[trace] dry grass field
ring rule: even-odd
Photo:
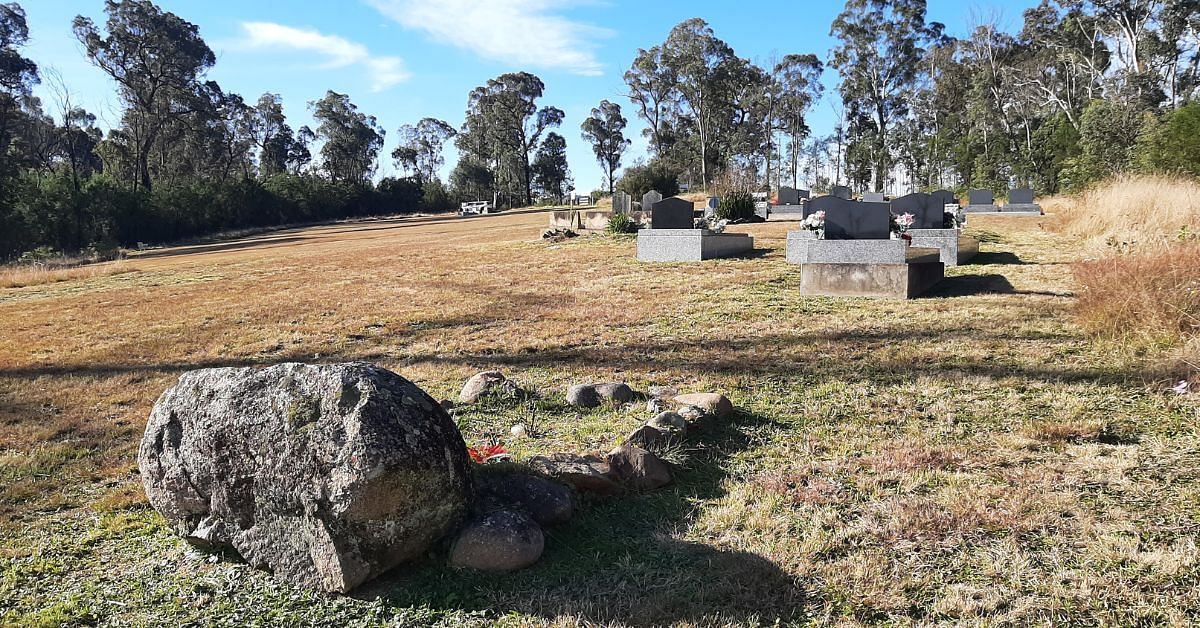
[[[123,271],[0,290],[0,625],[275,625],[876,624],[1188,624],[1200,621],[1200,395],[1169,394],[1165,382],[1146,380],[1139,355],[1090,339],[1075,315],[1078,288],[1070,264],[1086,257],[1086,235],[1056,228],[1055,204],[1046,218],[972,217],[967,230],[984,241],[977,263],[954,269],[929,298],[900,302],[800,297],[796,269],[783,262],[786,223],[751,225],[760,257],[695,264],[642,265],[634,260],[632,239],[592,236],[552,245],[537,238],[547,219],[543,213],[375,221],[272,233],[242,240],[148,252],[124,261]],[[469,374],[493,367],[545,395],[541,402],[466,409],[457,417],[469,444],[501,439],[518,457],[553,451],[604,452],[646,417],[643,409],[578,411],[565,406],[563,391],[574,382],[622,379],[641,389],[653,384],[726,392],[740,408],[735,420],[709,429],[677,460],[686,463],[673,486],[659,492],[586,502],[572,524],[549,531],[546,554],[536,567],[503,577],[454,572],[437,553],[340,598],[290,588],[236,562],[195,552],[173,536],[144,500],[135,469],[136,446],[152,403],[181,372],[198,367],[367,360],[400,372],[439,398],[453,397]],[[507,429],[515,422],[535,423],[540,435],[514,442]]]

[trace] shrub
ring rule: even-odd
[[[645,193],[654,190],[662,194],[664,198],[679,194],[679,186],[678,182],[679,174],[660,160],[655,160],[647,164],[640,164],[632,166],[626,169],[621,179],[616,186],[617,190],[625,192],[635,199],[640,200]]]
[[[732,221],[750,221],[755,219],[755,209],[753,197],[749,191],[741,189],[734,189],[721,194],[715,214],[718,219]]]
[[[607,234],[625,234],[634,233],[639,229],[639,225],[628,214],[613,214],[609,219],[606,228]]]
[[[1140,138],[1136,149],[1138,166],[1142,171],[1153,173],[1184,174],[1200,176],[1200,141],[1196,141],[1200,134],[1200,102],[1192,102],[1174,111],[1165,114],[1161,120],[1151,119],[1147,124]]]

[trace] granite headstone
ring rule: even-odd
[[[886,202],[886,198],[884,193],[876,192],[866,192],[863,197],[863,202],[877,203],[881,203]]]
[[[980,189],[970,190],[969,197],[969,205],[994,205],[994,193],[990,190]]]
[[[778,205],[795,205],[799,204],[799,195],[797,190],[790,187],[784,186],[779,189],[778,200]]]
[[[632,206],[632,199],[626,192],[618,191],[613,194],[613,212],[616,214],[630,214]]]
[[[691,229],[695,227],[694,203],[678,197],[672,197],[659,201],[653,205],[651,220],[651,229]]]
[[[1030,205],[1034,203],[1034,193],[1031,188],[1025,187],[1010,190],[1008,196],[1008,203],[1011,205]]]
[[[833,187],[829,195],[846,200],[851,200],[852,196],[852,192],[849,187],[837,185]]]

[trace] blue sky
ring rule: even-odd
[[[543,103],[557,106],[568,114],[560,131],[568,142],[568,156],[578,190],[599,188],[603,174],[578,131],[580,123],[603,98],[620,103],[630,122],[634,144],[626,163],[645,153],[646,144],[631,106],[624,97],[623,75],[639,49],[661,43],[675,23],[701,16],[741,56],[766,64],[768,58],[793,53],[814,53],[824,60],[832,44],[828,27],[842,7],[841,2],[710,2],[602,0],[338,0],[322,2],[296,0],[162,0],[159,5],[196,24],[219,60],[208,77],[253,103],[262,92],[280,93],[293,128],[312,122],[306,105],[330,89],[349,94],[362,111],[377,117],[389,134],[379,173],[393,173],[390,156],[398,126],[431,116],[461,125],[468,91],[501,73],[524,70],[537,74],[547,84]],[[24,0],[32,41],[26,53],[44,69],[56,69],[77,102],[97,114],[105,128],[118,121],[120,108],[113,83],[87,61],[70,28],[73,17],[81,14],[103,23],[102,0]],[[1007,30],[1019,29],[1022,11],[1037,4],[1036,0],[999,0],[976,4],[947,0],[929,0],[928,20],[944,22],[952,35],[963,35],[983,19],[996,19]],[[810,124],[818,134],[828,133],[833,124],[836,73],[826,71],[827,96],[810,115]],[[48,102],[51,94],[45,85],[37,91]],[[447,163],[452,166],[455,155],[448,150]]]

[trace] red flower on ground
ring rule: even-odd
[[[500,444],[480,447],[468,447],[467,449],[470,456],[476,464],[482,464],[493,458],[507,453],[506,449]]]

